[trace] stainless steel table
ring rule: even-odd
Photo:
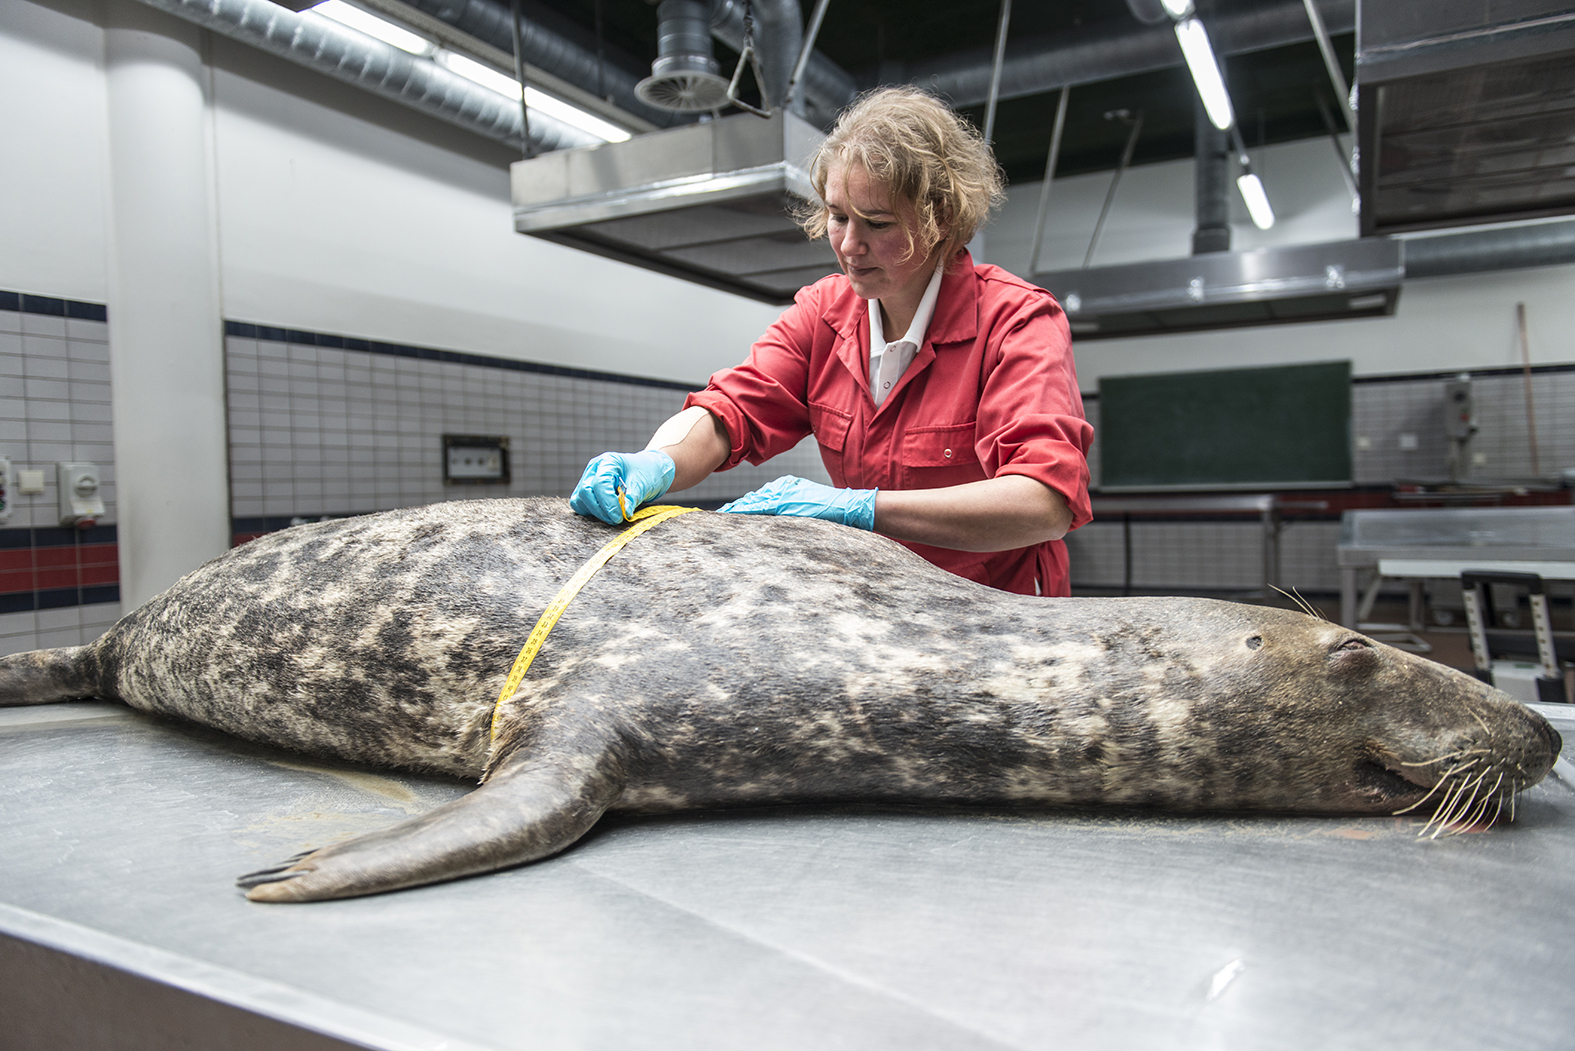
[[[1189,818],[1134,814],[947,812],[871,809],[759,811],[609,822],[563,856],[510,872],[374,898],[300,906],[251,905],[231,884],[234,876],[305,848],[385,824],[466,791],[465,785],[316,763],[104,705],[0,710],[0,1039],[4,1047],[337,1047],[461,1049],[1217,1049],[1565,1049],[1575,1044],[1575,789],[1551,779],[1525,797],[1517,824],[1483,833],[1419,840],[1419,819]],[[1575,712],[1552,712],[1567,740],[1575,741]]]
[[[1575,562],[1575,507],[1373,510],[1345,511],[1336,555],[1341,575],[1341,623],[1351,628],[1367,628],[1363,622],[1381,581],[1380,564],[1385,559],[1460,563],[1489,562]],[[1419,586],[1413,589],[1411,631],[1419,630]],[[1359,599],[1362,576],[1368,576],[1367,594]],[[1397,629],[1398,625],[1373,625],[1374,630]]]

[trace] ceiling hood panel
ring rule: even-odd
[[[839,269],[826,241],[809,241],[790,216],[795,203],[816,197],[807,173],[809,161],[824,136],[814,127],[791,114],[780,113],[765,121],[748,113],[586,148],[560,151],[513,164],[511,175],[515,230],[775,304],[789,303],[800,287]]]
[[[1487,5],[1478,0],[1431,0],[1424,4],[1363,4],[1360,9],[1357,72],[1363,235],[1533,218],[1575,212],[1575,14],[1565,0],[1507,0]]]
[[[1385,238],[1204,254],[1155,262],[1036,273],[1032,279],[1053,293],[1063,306],[1076,339],[1110,338],[1239,326],[1392,315],[1404,273],[1399,242]]]

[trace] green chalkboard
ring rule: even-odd
[[[1342,485],[1350,483],[1351,363],[1344,362],[1101,378],[1099,387],[1100,486],[1102,490],[1244,488]]]

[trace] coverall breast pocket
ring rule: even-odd
[[[910,428],[904,435],[900,454],[905,488],[938,488],[983,479],[985,475],[973,449],[976,424],[971,422],[940,427]]]

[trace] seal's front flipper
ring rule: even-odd
[[[426,814],[239,879],[250,900],[264,902],[299,902],[359,896],[459,878],[538,860],[560,851],[582,836],[622,792],[622,780],[595,764],[590,771],[571,761],[527,763],[523,750],[503,763],[477,791]]]

